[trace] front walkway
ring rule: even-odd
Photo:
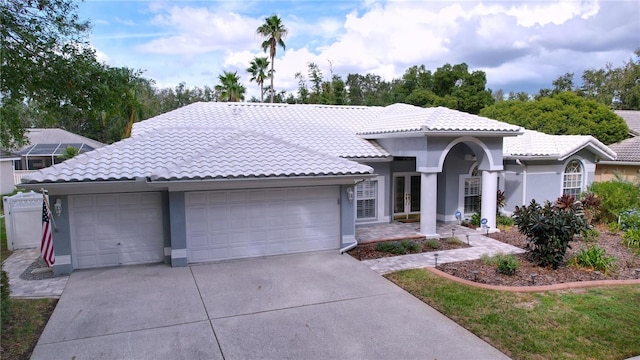
[[[491,256],[501,253],[509,254],[524,253],[523,249],[484,236],[483,232],[454,224],[439,224],[437,229],[442,238],[454,236],[464,242],[468,240],[471,247],[467,248],[404,255],[361,261],[379,274],[385,274],[396,271],[415,268],[432,267],[436,266],[436,255],[438,264],[479,259],[485,254]],[[384,234],[391,234],[391,229],[397,229],[397,234],[410,235],[418,235],[419,224],[411,223],[395,223],[390,224],[356,227],[356,238],[365,241],[411,238],[411,236],[379,237]],[[374,234],[378,234],[378,238],[374,238]]]
[[[9,280],[11,292],[11,297],[18,298],[60,298],[70,276],[65,276],[36,280],[25,280],[19,277],[39,256],[39,249],[34,249],[15,250],[12,255],[4,261],[4,269],[7,273]]]

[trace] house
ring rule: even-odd
[[[445,108],[422,108],[401,104],[379,107],[242,103],[195,103],[135,124],[131,137],[26,176],[20,187],[37,190],[44,187],[49,191],[51,204],[56,203],[54,242],[56,255],[55,274],[68,273],[74,269],[164,261],[172,266],[184,266],[190,263],[331,249],[343,251],[355,245],[355,224],[387,223],[395,219],[414,219],[420,222],[420,230],[426,237],[438,237],[436,223],[457,221],[456,215],[469,216],[479,211],[489,230],[496,227],[496,190],[504,188],[509,199],[506,211],[531,200],[553,200],[563,193],[576,194],[592,180],[597,159],[613,160],[616,154],[591,136],[555,137],[525,130],[517,126]]]
[[[20,159],[7,152],[0,150],[0,195],[9,194],[13,192],[15,188],[14,177],[14,171],[13,162]]]
[[[640,170],[640,111],[632,110],[618,110],[614,112],[624,119],[628,126],[631,137],[617,143],[608,146],[618,154],[617,158],[613,160],[603,159],[597,163],[596,170],[595,181],[606,181],[615,179],[618,176],[631,181],[637,181]]]
[[[32,128],[26,130],[25,137],[29,140],[29,144],[16,151],[15,155],[20,157],[20,161],[15,161],[14,166],[16,170],[38,170],[64,161],[60,156],[64,152],[67,147],[75,147],[82,153],[96,149],[106,145],[86,137],[72,133],[63,129],[55,128]]]

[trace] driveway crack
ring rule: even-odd
[[[192,267],[189,267],[193,280],[199,295],[205,311],[208,320],[218,347],[223,359],[225,359],[225,357],[215,330],[212,319],[210,319],[208,311],[201,292],[199,288],[198,284],[193,273],[193,271]]]

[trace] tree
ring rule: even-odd
[[[237,74],[237,72],[229,72],[225,71],[218,77],[220,84],[215,86],[215,89],[218,94],[218,99],[222,101],[237,102],[244,99],[244,95],[247,89],[239,82],[240,78]]]
[[[33,0],[3,0],[0,5],[0,40],[2,44],[1,58],[2,76],[0,76],[0,88],[2,125],[0,125],[0,147],[11,148],[22,145],[24,141],[24,129],[15,111],[25,99],[37,99],[41,101],[47,97],[58,98],[72,86],[73,76],[69,76],[75,62],[88,56],[90,61],[93,52],[89,50],[84,40],[90,24],[85,21],[80,21],[77,15],[77,6],[74,0],[37,1]]]
[[[288,31],[282,23],[280,18],[276,15],[272,15],[272,16],[265,18],[265,23],[257,28],[257,34],[263,37],[264,39],[261,46],[266,53],[269,49],[269,56],[271,59],[271,69],[269,73],[269,76],[271,80],[271,93],[270,97],[273,104],[275,92],[274,87],[274,65],[276,53],[276,49],[278,46],[285,50],[286,46],[283,40],[287,36]]]
[[[256,57],[250,62],[250,67],[245,70],[251,75],[250,82],[255,81],[260,87],[260,102],[264,102],[263,96],[265,91],[263,86],[266,79],[270,77],[266,72],[269,66],[269,62],[267,57]]]
[[[562,135],[591,135],[606,144],[610,144],[625,139],[628,133],[628,128],[623,119],[618,116],[607,107],[592,100],[587,100],[577,95],[573,92],[562,92],[551,96],[538,98],[533,101],[510,100],[499,102],[480,111],[480,115],[549,134]]]

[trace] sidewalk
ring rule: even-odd
[[[19,277],[39,256],[39,249],[25,249],[14,251],[12,255],[4,261],[4,269],[8,274],[11,291],[11,297],[18,298],[59,298],[65,287],[69,277],[63,276],[48,279],[32,280],[24,280]]]
[[[455,237],[466,243],[467,239],[466,235],[469,235],[469,243],[471,247],[462,249],[447,250],[413,254],[367,260],[362,261],[362,262],[381,275],[401,270],[428,267],[435,267],[437,254],[437,264],[480,259],[485,254],[492,256],[499,253],[509,254],[524,253],[526,250],[484,236],[482,232],[457,225],[447,224],[438,226],[438,233],[443,237],[451,236],[453,230],[455,229]]]

